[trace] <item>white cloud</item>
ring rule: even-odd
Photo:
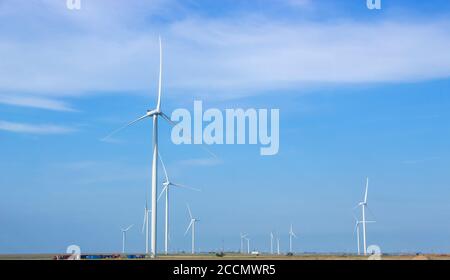
[[[40,124],[40,125],[21,123],[4,121],[0,120],[0,130],[17,133],[32,134],[65,134],[74,132],[76,130],[72,128],[64,126],[60,126],[47,124]]]
[[[5,95],[0,94],[0,103],[4,104],[11,105],[26,107],[31,107],[35,108],[52,110],[59,111],[69,111],[74,112],[75,110],[66,103],[61,101],[43,97],[30,96],[26,96],[19,94],[14,94],[10,93],[10,94]]]
[[[196,93],[216,95],[223,99],[256,94],[262,91],[292,89],[326,83],[365,83],[410,82],[450,77],[450,20],[429,19],[416,21],[412,19],[400,20],[392,19],[377,23],[347,20],[322,22],[286,20],[248,14],[231,17],[214,19],[190,15],[182,19],[172,18],[163,24],[147,20],[154,13],[165,12],[175,4],[159,4],[148,8],[149,13],[143,13],[137,0],[123,5],[118,2],[99,1],[87,3],[80,12],[69,12],[54,5],[47,7],[48,19],[40,21],[46,10],[40,9],[41,14],[36,15],[36,10],[22,13],[28,18],[22,24],[19,20],[16,25],[23,32],[31,28],[34,32],[30,38],[0,30],[0,47],[0,55],[2,59],[0,70],[0,91],[27,92],[56,97],[104,92],[149,92],[156,89],[157,73],[157,34],[161,33],[164,40],[164,89],[174,94]],[[9,6],[10,13],[0,14],[0,20],[4,21],[17,12],[13,6]],[[294,1],[306,5],[309,1]]]

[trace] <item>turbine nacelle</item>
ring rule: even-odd
[[[154,115],[160,115],[163,113],[159,110],[156,109],[152,110],[147,110],[147,114],[146,112],[147,117],[150,117]]]

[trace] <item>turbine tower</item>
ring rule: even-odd
[[[273,252],[273,247],[274,235],[272,231],[270,234],[270,254],[273,255],[274,251]]]
[[[250,239],[247,237],[245,237],[245,239],[247,242],[247,254],[250,254]]]
[[[366,234],[366,216],[365,218],[366,212],[368,195],[369,179],[368,177],[366,180],[366,185],[364,197],[364,200],[357,205],[358,208],[360,206],[362,210],[362,222],[361,220],[363,231],[363,251],[364,255],[367,255],[367,251]]]
[[[277,239],[277,254],[280,255],[280,240],[278,236]]]
[[[170,181],[167,172],[167,170],[160,154],[159,155],[159,156],[163,169],[165,177],[165,181],[163,183],[163,188],[158,198],[158,202],[164,193],[165,195],[165,248],[165,252],[166,256],[168,254],[169,242],[169,189],[172,187],[176,187],[194,190],[197,191],[201,191],[198,189],[194,188],[183,185],[178,184]]]
[[[118,129],[114,131],[104,138],[105,139],[109,138],[114,134],[144,119],[151,117],[153,122],[153,127],[152,166],[151,189],[151,256],[152,258],[156,257],[157,249],[157,179],[157,175],[158,167],[157,169],[158,155],[158,118],[161,117],[171,124],[174,124],[167,115],[161,111],[161,105],[162,61],[162,46],[161,39],[159,36],[159,71],[158,88],[157,103],[155,108],[151,110],[147,110],[146,114]],[[146,244],[148,244],[148,225],[146,228]],[[146,248],[146,254],[148,254],[148,248]]]
[[[127,228],[123,229],[123,228],[121,229],[122,233],[122,253],[125,253],[126,236],[127,231],[131,229],[134,226],[132,225],[128,226]]]
[[[296,234],[294,233],[292,224],[291,224],[289,232],[289,252],[292,253],[293,253],[292,246],[292,239],[293,237],[297,238]]]
[[[188,204],[187,206],[188,211],[190,218],[190,222],[185,232],[185,236],[187,234],[190,228],[191,228],[192,232],[192,239],[191,250],[192,254],[195,254],[195,223],[201,220],[199,220],[193,217],[190,208]]]

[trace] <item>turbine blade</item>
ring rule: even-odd
[[[375,215],[373,213],[369,207],[367,206],[369,205],[365,205],[366,208],[372,217],[372,218],[376,219]]]
[[[145,211],[144,214],[144,216],[142,228],[141,230],[142,234],[144,234],[145,226],[146,226],[147,216],[148,213],[147,208],[143,211]]]
[[[158,153],[163,169],[165,176],[166,182],[169,182],[169,180],[166,168],[162,158],[158,150]]]
[[[129,226],[124,230],[126,231],[130,230],[134,225],[135,224],[133,224]]]
[[[353,233],[354,236],[359,225],[359,221],[356,221]]]
[[[187,234],[192,225],[194,221],[192,218],[184,234],[185,236]]]
[[[161,112],[160,114],[167,122],[173,126],[174,126],[177,124],[171,120],[165,113]]]
[[[172,185],[177,187],[190,189],[196,191],[202,191],[199,189],[188,186],[175,183],[169,183]]]
[[[193,217],[191,211],[191,210],[188,204],[187,205],[188,212],[191,220],[192,218],[193,220]]]
[[[168,185],[165,185],[165,186],[162,190],[157,200],[158,202],[162,196],[163,195],[166,190],[167,192]]]
[[[159,37],[159,47],[160,55],[159,60],[160,58],[159,73],[158,90],[157,108],[157,111],[160,111],[161,101],[161,92],[162,74],[162,46],[161,37]]]
[[[368,192],[369,182],[369,178],[367,178],[366,182],[366,186],[364,199],[364,203],[367,203]]]
[[[136,123],[150,116],[151,115],[147,114],[143,116],[138,118],[139,119],[134,120],[123,126],[113,131],[109,134],[103,138],[102,139],[102,140],[106,140],[108,139],[115,134],[130,126],[131,126]]]

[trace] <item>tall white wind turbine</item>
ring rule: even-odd
[[[164,193],[165,195],[165,248],[165,254],[168,254],[169,242],[169,191],[171,187],[175,187],[189,189],[197,191],[201,191],[198,189],[187,186],[171,182],[168,175],[167,170],[160,154],[159,155],[159,156],[163,169],[165,177],[165,181],[163,183],[163,188],[158,198],[158,202]]]
[[[124,229],[124,228],[121,229],[122,235],[122,253],[125,253],[126,238],[126,234],[128,230],[129,230],[134,226],[132,225],[128,226],[128,227]]]
[[[364,197],[364,200],[357,205],[358,208],[360,206],[362,210],[362,222],[361,220],[363,231],[363,251],[364,255],[367,255],[367,251],[366,234],[366,209],[368,206],[367,200],[368,198],[368,192],[369,182],[369,178],[367,178],[366,181],[366,185]]]
[[[190,219],[190,222],[185,232],[185,236],[187,234],[190,228],[191,228],[192,240],[191,246],[191,250],[192,254],[195,254],[195,223],[199,221],[200,221],[192,216],[192,213],[190,208],[188,204],[187,207]]]
[[[293,253],[292,246],[292,241],[293,237],[297,238],[296,234],[294,233],[292,224],[291,224],[289,232],[289,252],[292,253]]]
[[[157,247],[157,189],[158,143],[158,117],[161,117],[167,121],[171,124],[174,124],[167,115],[161,111],[161,104],[162,70],[162,47],[161,38],[159,38],[159,47],[160,55],[158,87],[157,103],[155,108],[151,110],[147,110],[146,114],[118,129],[114,131],[104,138],[105,139],[109,138],[114,134],[144,119],[152,117],[153,123],[153,127],[152,166],[151,189],[151,257],[156,257]],[[146,243],[148,243],[148,226],[146,229]],[[146,254],[148,254],[148,250],[147,248]]]

